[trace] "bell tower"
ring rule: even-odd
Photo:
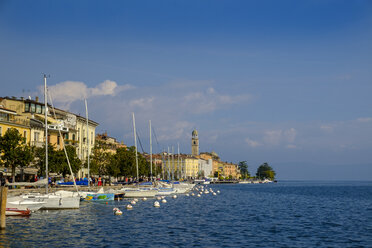
[[[192,143],[191,145],[192,147],[192,156],[196,156],[199,155],[199,141],[198,134],[197,130],[193,130],[192,135],[192,141],[191,139]]]

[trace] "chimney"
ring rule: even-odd
[[[35,98],[36,103],[37,102],[39,101],[39,97],[37,95]]]

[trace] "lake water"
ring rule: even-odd
[[[166,198],[168,202],[155,209],[152,205],[155,200],[139,201],[130,212],[124,207],[129,201],[111,202],[107,204],[93,203],[82,203],[80,210],[48,211],[34,212],[30,218],[7,217],[7,229],[0,234],[0,247],[86,247],[90,246],[105,247],[299,247],[372,247],[372,182],[291,182],[264,184],[210,185],[213,189],[222,191],[217,197],[210,194],[200,197],[179,195],[177,199]],[[120,216],[113,215],[112,207],[119,207],[124,213]]]

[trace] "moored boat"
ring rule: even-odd
[[[27,216],[31,215],[31,210],[27,208],[26,209],[16,208],[6,208],[5,215],[8,216]]]

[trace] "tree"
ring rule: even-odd
[[[112,156],[114,156],[113,160],[112,160],[114,164],[120,171],[119,175],[123,176],[132,177],[136,177],[137,175],[136,163],[135,158],[135,147],[131,146],[132,147],[124,148],[118,148],[116,152],[117,153]],[[137,153],[138,159],[138,166],[139,176],[149,176],[150,171],[149,166],[150,168],[150,163],[139,153]]]
[[[249,174],[248,168],[247,161],[241,161],[240,163],[239,161],[238,167],[240,171],[242,178],[243,179],[251,177],[250,176],[250,172]]]
[[[67,159],[64,150],[62,149],[63,150],[58,150],[56,153],[56,161],[54,161],[56,170],[55,171],[51,170],[51,172],[54,172],[62,174],[64,178],[67,174],[71,174]],[[82,163],[80,159],[77,156],[75,147],[70,145],[65,145],[67,155],[69,160],[72,172],[75,174],[80,170]]]
[[[67,160],[64,150],[56,150],[55,147],[48,143],[48,172],[55,172],[53,173],[62,174],[64,178],[67,174],[71,174]],[[81,160],[77,156],[75,147],[66,144],[66,150],[69,160],[71,167],[73,173],[77,173],[81,167]],[[46,162],[45,161],[45,144],[43,147],[35,149],[35,155],[38,159],[36,163],[39,169],[38,174],[46,176],[45,175],[46,168],[45,167]]]
[[[22,137],[18,130],[13,128],[7,130],[4,136],[0,136],[0,150],[1,158],[0,162],[6,167],[11,168],[12,174],[12,179],[15,183],[15,170],[18,165],[22,168],[28,166],[32,162],[34,158],[33,156],[32,149],[26,142],[26,138]]]
[[[100,141],[95,144],[95,146],[92,151],[92,155],[90,157],[90,170],[92,174],[96,174],[100,176],[105,175],[106,173],[106,168],[110,163],[110,158],[111,154],[107,151],[107,148],[103,142]]]
[[[276,174],[272,167],[267,163],[266,162],[264,163],[258,167],[256,175],[257,178],[263,179],[267,178],[271,180],[273,180],[274,179]]]

